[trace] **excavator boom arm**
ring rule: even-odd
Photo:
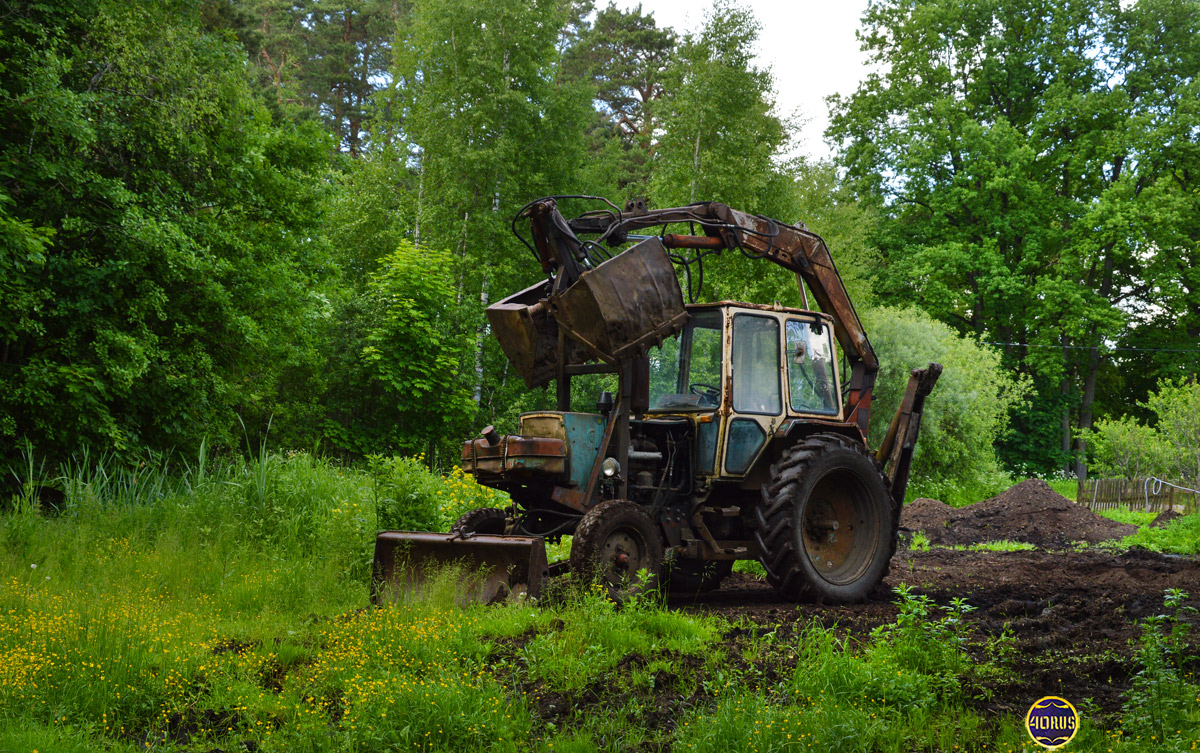
[[[849,393],[846,404],[846,420],[857,425],[865,436],[869,425],[871,397],[880,364],[823,238],[805,228],[742,212],[720,203],[704,203],[687,206],[652,210],[631,202],[626,212],[591,213],[563,222],[553,199],[543,199],[528,208],[534,227],[538,253],[545,269],[562,269],[571,285],[583,244],[575,234],[599,235],[597,241],[618,246],[626,240],[630,232],[677,223],[690,222],[703,228],[705,236],[663,236],[667,247],[740,248],[750,256],[765,259],[793,272],[808,286],[822,311],[833,316],[835,335],[850,364]],[[547,252],[558,258],[549,259],[542,255]]]

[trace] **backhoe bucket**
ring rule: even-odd
[[[680,331],[688,319],[674,265],[658,238],[650,238],[583,273],[568,289],[554,293],[550,284],[542,282],[487,307],[486,314],[492,330],[507,358],[531,388],[547,384],[558,376],[560,342],[565,346],[563,365],[576,365],[598,360],[610,363],[640,355]],[[570,338],[560,341],[560,329]]]
[[[382,531],[376,537],[372,587],[372,602],[377,605],[400,600],[406,595],[419,595],[429,592],[439,575],[452,575],[458,567],[462,574],[456,598],[458,604],[475,603],[493,604],[523,594],[531,599],[539,596],[541,583],[547,572],[547,562],[543,537],[391,531]]]

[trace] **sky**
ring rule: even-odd
[[[828,122],[828,109],[824,100],[829,94],[851,94],[866,73],[866,57],[854,35],[868,0],[741,0],[742,5],[751,9],[762,26],[757,48],[759,66],[770,68],[774,75],[778,110],[781,115],[796,115],[806,121],[800,130],[796,152],[815,158],[829,158],[832,152],[822,137]],[[694,0],[640,0],[643,11],[652,13],[659,26],[668,26],[681,33],[700,30],[707,6]],[[617,7],[628,10],[638,5],[638,0],[616,0]],[[598,0],[597,6],[603,7],[607,0]]]

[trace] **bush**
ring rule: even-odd
[[[877,447],[886,433],[891,418],[900,403],[911,369],[940,361],[945,369],[927,403],[913,462],[908,499],[924,495],[952,503],[973,502],[1001,491],[1010,481],[1001,471],[994,446],[1006,429],[1009,412],[1023,400],[1029,389],[1027,382],[1013,377],[1002,367],[999,352],[961,336],[919,310],[884,307],[865,312],[863,318],[881,365],[874,396],[871,444]]]
[[[1171,521],[1168,525],[1162,528],[1143,527],[1136,533],[1120,541],[1121,547],[1141,546],[1153,551],[1183,554],[1200,554],[1200,512],[1196,512]]]
[[[1157,416],[1157,425],[1165,452],[1161,470],[1164,474],[1181,480],[1194,489],[1200,489],[1200,381],[1182,382],[1160,382],[1158,392],[1150,394],[1146,404]]]
[[[444,477],[426,467],[424,454],[416,457],[390,457],[369,456],[368,461],[370,472],[374,481],[374,493],[379,527],[384,530],[445,531],[465,512],[481,507],[504,507],[510,503],[507,494],[481,485],[457,467]]]
[[[1189,595],[1179,589],[1170,589],[1165,593],[1164,606],[1170,612],[1148,617],[1143,620],[1138,659],[1143,668],[1133,677],[1133,684],[1125,705],[1122,725],[1126,734],[1133,737],[1145,737],[1166,742],[1185,729],[1193,729],[1200,716],[1196,710],[1195,700],[1200,689],[1185,680],[1182,669],[1192,658],[1188,653],[1189,624],[1186,620],[1197,613],[1196,608],[1184,604]]]
[[[1093,430],[1080,432],[1088,445],[1094,468],[1098,474],[1130,479],[1151,475],[1179,481],[1193,489],[1200,489],[1200,382],[1177,382],[1163,381],[1143,405],[1155,414],[1154,425],[1143,425],[1131,417],[1098,421]]]
[[[1097,421],[1093,430],[1081,432],[1087,443],[1093,457],[1092,470],[1103,477],[1132,479],[1160,473],[1166,451],[1158,431],[1153,427],[1142,424],[1130,416],[1117,419],[1102,419]]]

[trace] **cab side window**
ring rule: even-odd
[[[828,327],[800,320],[788,320],[785,327],[789,384],[790,405],[792,410],[797,412],[833,415],[838,412],[832,349]]]

